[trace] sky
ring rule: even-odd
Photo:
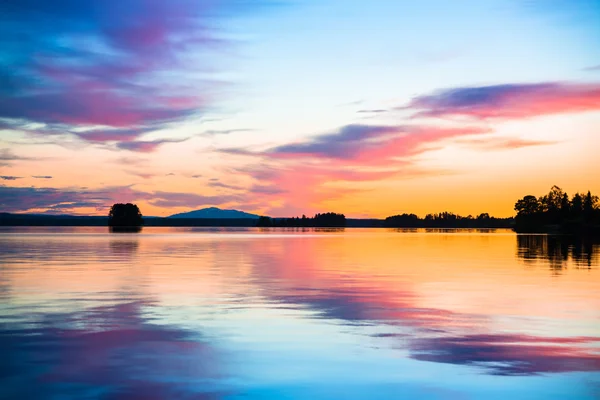
[[[0,212],[105,215],[114,202],[136,202],[144,215],[164,216],[214,205],[277,217],[332,211],[351,217],[384,217],[405,212],[420,214],[447,211],[473,216],[485,212],[501,217],[513,216],[515,201],[527,194],[542,195],[556,184],[569,193],[600,190],[600,33],[600,4],[597,0],[514,0],[462,1],[328,0],[88,0],[23,0],[0,3]]]

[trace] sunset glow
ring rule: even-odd
[[[0,212],[105,215],[114,202],[135,202],[146,216],[163,216],[214,205],[269,216],[293,216],[334,210],[352,218],[382,218],[393,214],[449,211],[468,216],[486,212],[499,217],[513,216],[515,200],[525,195],[545,193],[555,184],[570,194],[587,191],[600,192],[600,23],[600,3],[595,1],[533,2],[516,0],[460,1],[451,7],[439,0],[412,2],[379,0],[364,2],[340,0],[316,1],[224,0],[124,1],[27,0],[0,4]]]

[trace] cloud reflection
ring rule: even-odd
[[[419,360],[464,365],[482,366],[490,373],[498,375],[528,375],[542,373],[571,372],[578,371],[600,371],[600,355],[579,345],[591,345],[600,342],[599,338],[550,338],[511,334],[445,336],[430,338],[420,338],[413,340],[410,346],[411,357]]]
[[[47,314],[39,321],[30,325],[0,325],[0,334],[3,359],[0,365],[0,378],[23,377],[28,379],[12,379],[0,389],[0,398],[50,398],[54,396],[95,397],[110,399],[160,399],[171,398],[194,399],[221,398],[223,388],[216,381],[223,377],[217,353],[209,344],[197,340],[191,332],[173,326],[153,324],[144,317],[144,313],[151,304],[136,301],[89,309],[85,311],[63,314]]]
[[[552,337],[527,334],[489,333],[490,317],[485,314],[480,315],[424,306],[421,299],[408,282],[394,282],[393,287],[371,279],[367,273],[344,271],[342,276],[336,276],[336,271],[322,262],[335,253],[332,241],[322,238],[320,243],[329,242],[318,249],[297,251],[301,243],[291,240],[279,251],[272,251],[267,254],[257,251],[249,252],[256,257],[255,265],[287,266],[287,268],[260,268],[263,292],[276,302],[303,307],[315,312],[314,318],[324,319],[350,325],[370,325],[378,328],[379,333],[372,335],[380,340],[392,340],[391,346],[408,350],[409,357],[422,361],[481,367],[486,372],[493,375],[533,375],[537,374],[584,371],[600,371],[600,355],[594,349],[600,342],[600,338],[588,337]]]

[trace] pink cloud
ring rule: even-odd
[[[304,209],[306,213],[318,211],[322,202],[348,196],[368,189],[349,188],[347,182],[374,182],[394,177],[407,179],[441,173],[446,171],[428,170],[415,166],[414,157],[427,151],[438,147],[447,139],[480,135],[490,132],[489,128],[472,126],[459,128],[445,128],[429,126],[404,125],[394,126],[349,125],[333,133],[316,136],[304,142],[283,145],[260,152],[250,152],[244,149],[226,149],[227,153],[256,156],[266,161],[257,166],[239,170],[256,180],[258,185],[248,191],[250,195],[266,204],[271,204],[270,212],[283,213]],[[262,190],[255,190],[259,186]]]
[[[434,93],[415,97],[407,106],[399,108],[416,111],[413,117],[467,117],[477,119],[520,119],[546,115],[592,111],[600,111],[600,83],[538,83],[536,84],[509,84],[475,87],[461,87],[441,90]]]

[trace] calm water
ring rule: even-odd
[[[0,399],[371,399],[600,399],[600,247],[590,243],[562,243],[545,236],[518,236],[508,231],[401,232],[381,230],[309,231],[169,228],[145,228],[141,234],[110,234],[103,228],[25,228],[0,230]]]

